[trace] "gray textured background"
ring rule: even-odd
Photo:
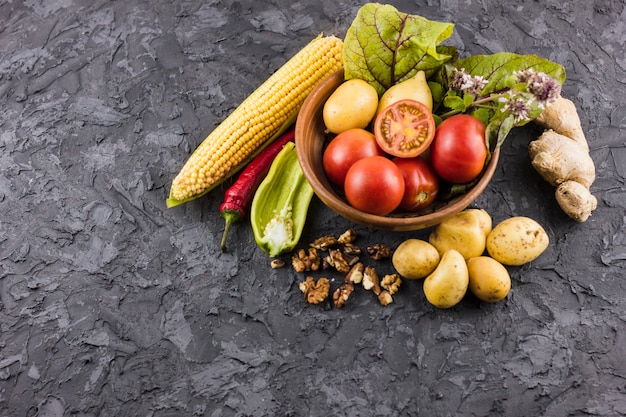
[[[568,220],[554,202],[553,191],[532,169],[525,147],[540,132],[534,125],[518,129],[507,139],[496,177],[475,205],[488,210],[496,222],[514,214],[533,217],[546,227],[552,243],[539,260],[510,270],[514,288],[505,302],[486,306],[469,297],[452,310],[437,310],[426,303],[419,282],[406,283],[392,305],[382,308],[371,294],[358,291],[343,311],[304,304],[297,283],[304,278],[288,268],[271,270],[268,257],[255,246],[247,220],[231,229],[229,254],[218,250],[223,224],[218,212],[224,188],[177,209],[164,208],[171,180],[189,154],[210,130],[282,63],[320,32],[342,37],[363,1],[190,1],[18,0],[0,1],[0,415],[5,416],[429,416],[614,416],[626,414],[626,284],[624,280],[626,203],[625,9],[623,0],[558,1],[437,0],[392,2],[402,11],[456,24],[451,42],[464,55],[504,51],[539,54],[564,65],[569,75],[562,93],[577,104],[599,174],[592,189],[600,205],[586,224]],[[302,245],[323,234],[337,234],[353,226],[313,199]],[[426,237],[428,231],[409,233],[380,232],[357,227],[359,246],[385,242],[393,247],[408,237]]]

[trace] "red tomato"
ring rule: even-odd
[[[330,181],[338,186],[343,187],[345,177],[350,167],[357,161],[366,157],[384,154],[377,144],[375,137],[371,132],[360,128],[355,128],[343,132],[334,137],[325,150],[323,156],[323,166],[326,174]]]
[[[405,190],[403,199],[399,207],[404,210],[409,211],[418,211],[423,209],[430,205],[435,199],[437,195],[439,187],[439,179],[427,160],[420,157],[414,158],[396,158],[392,161],[399,167],[403,174],[405,185]]]
[[[408,99],[404,99],[393,103],[381,111],[377,116],[374,123],[374,134],[379,145],[386,153],[398,157],[411,158],[419,155],[428,148],[435,134],[435,122],[430,109],[420,102]]]
[[[467,183],[476,178],[483,171],[487,155],[487,151],[485,139],[485,125],[478,119],[468,114],[458,114],[445,119],[437,128],[434,139],[430,147],[430,157],[433,168],[439,177],[453,184],[460,184]]]
[[[369,213],[383,216],[390,213],[398,207],[402,200],[405,187],[402,172],[394,162],[382,156],[370,156],[355,162],[346,175],[344,186],[346,197],[350,205],[359,210]]]

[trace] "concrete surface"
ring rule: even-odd
[[[164,208],[172,177],[202,138],[275,69],[319,32],[343,36],[362,1],[209,0],[205,1],[4,0],[0,4],[0,410],[2,416],[492,416],[617,416],[626,414],[626,234],[626,200],[625,7],[621,0],[558,1],[436,0],[393,2],[400,10],[457,24],[451,41],[464,55],[504,51],[539,54],[564,65],[569,74],[562,93],[577,104],[599,174],[592,189],[600,204],[588,222],[577,224],[560,213],[551,188],[532,170],[525,146],[539,131],[533,126],[517,129],[506,142],[496,177],[475,205],[488,210],[496,222],[514,214],[533,217],[546,227],[552,243],[538,261],[510,270],[514,286],[506,301],[490,306],[469,297],[451,311],[429,307],[417,282],[406,283],[392,305],[382,308],[371,294],[358,291],[343,311],[304,303],[297,284],[304,277],[288,268],[270,270],[268,257],[255,246],[247,221],[231,229],[230,253],[220,254],[219,245],[223,224],[218,212],[223,189],[177,209]],[[337,234],[353,226],[314,200],[302,244],[326,234]],[[398,244],[407,237],[425,237],[427,232],[393,233],[356,228],[361,247],[376,243]]]

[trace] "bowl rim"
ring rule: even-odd
[[[303,103],[296,121],[295,134],[296,152],[305,177],[320,200],[340,216],[357,224],[378,229],[396,231],[412,231],[434,226],[466,208],[483,192],[490,182],[495,172],[499,158],[499,148],[492,152],[490,160],[485,168],[479,181],[466,192],[454,198],[437,210],[420,215],[413,215],[409,213],[385,216],[371,214],[360,211],[351,206],[330,187],[319,179],[312,168],[307,162],[305,139],[307,126],[310,121],[303,115],[316,114],[321,117],[321,105],[344,79],[344,71],[341,69],[328,76],[315,87]]]

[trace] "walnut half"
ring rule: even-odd
[[[333,303],[336,308],[342,308],[347,301],[350,295],[354,290],[354,284],[351,282],[345,282],[333,293]]]
[[[348,273],[352,265],[358,262],[358,257],[353,255],[344,253],[341,249],[330,249],[328,256],[324,257],[324,262],[330,266],[334,268],[339,272],[344,274]]]
[[[351,244],[355,241],[357,236],[356,232],[352,229],[347,229],[344,233],[340,235],[338,239],[338,243],[343,244],[341,245]]]
[[[386,290],[384,290],[378,295],[378,299],[381,305],[385,306],[393,302],[393,300],[392,295]]]
[[[387,259],[393,257],[393,251],[390,247],[385,244],[375,244],[367,247],[367,252],[372,259],[376,260]]]
[[[320,250],[324,251],[337,244],[338,242],[337,238],[333,236],[322,236],[324,237],[317,238],[314,242],[310,243],[310,247]]]
[[[318,304],[327,299],[329,295],[330,289],[330,283],[328,279],[324,277],[320,277],[316,282],[313,277],[308,276],[305,281],[300,283],[299,286],[300,289],[304,294],[306,301],[311,304]]]
[[[377,273],[373,267],[365,267],[363,275],[362,284],[363,288],[367,290],[371,290],[377,295],[379,295],[381,291],[380,283],[380,279]]]
[[[402,281],[398,273],[388,274],[384,276],[381,282],[381,286],[386,290],[392,295],[396,293],[401,285]]]
[[[291,260],[293,268],[296,272],[315,271],[319,269],[321,262],[321,258],[318,253],[317,249],[313,248],[309,248],[308,252],[304,249],[300,249],[295,253],[293,255]]]
[[[362,262],[356,262],[351,268],[345,277],[346,282],[352,282],[350,283],[358,284],[362,282],[364,270],[364,266]]]

